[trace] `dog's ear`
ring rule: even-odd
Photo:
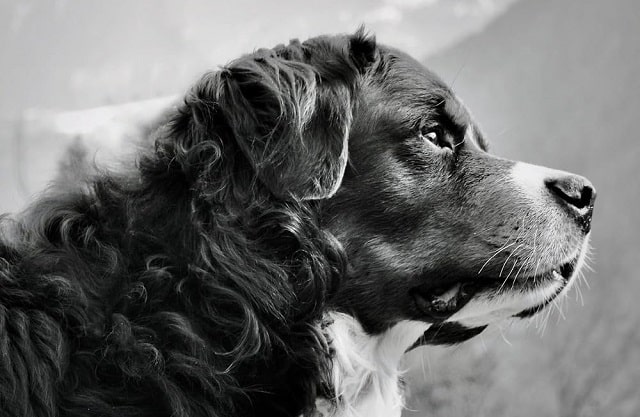
[[[352,117],[357,79],[375,58],[375,40],[360,32],[339,42],[332,38],[316,38],[301,44],[294,40],[289,46],[279,46],[272,50],[260,50],[231,63],[217,74],[216,109],[221,113],[239,146],[255,171],[257,178],[270,189],[273,194],[283,199],[292,198],[304,200],[330,198],[340,186],[347,163],[348,153],[347,141]]]
[[[349,46],[349,52],[359,71],[363,73],[378,59],[378,50],[375,37],[367,34],[364,26],[360,26],[352,37],[350,37]]]

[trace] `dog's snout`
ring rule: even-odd
[[[552,194],[558,197],[562,204],[568,208],[576,216],[586,234],[590,229],[591,220],[596,194],[595,189],[589,180],[581,176],[570,174],[546,179],[545,184]]]

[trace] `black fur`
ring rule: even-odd
[[[319,205],[339,184],[346,160],[343,155],[358,78],[375,57],[375,43],[360,32],[353,37],[323,37],[249,54],[198,81],[169,122],[156,133],[154,148],[142,151],[137,168],[126,173],[97,175],[76,189],[54,188],[16,219],[3,218],[0,245],[0,416],[133,416],[165,417],[282,415],[293,416],[312,411],[316,392],[328,373],[327,343],[317,329],[327,301],[333,295],[345,268],[345,255],[334,237],[320,227]]]
[[[461,343],[470,339],[480,334],[486,329],[486,325],[477,327],[469,328],[455,322],[444,322],[446,323],[437,324],[429,328],[423,335],[409,350],[422,345],[453,345]]]

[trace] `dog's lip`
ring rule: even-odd
[[[524,310],[512,317],[518,318],[527,318],[533,316],[539,312],[556,298],[565,288],[571,279],[575,272],[576,267],[579,261],[579,255],[570,261],[551,271],[552,278],[562,283],[553,294],[545,300],[537,305]]]
[[[446,321],[451,316],[459,311],[479,293],[496,293],[533,290],[551,281],[561,282],[557,294],[565,287],[574,273],[578,260],[578,255],[570,260],[554,268],[539,274],[526,277],[516,280],[511,284],[507,284],[504,278],[479,277],[465,278],[436,283],[435,285],[423,285],[412,289],[411,293],[417,310],[421,313],[423,320],[435,323]],[[523,312],[527,317],[534,314],[542,308],[545,304]]]

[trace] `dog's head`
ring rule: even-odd
[[[499,158],[488,153],[487,141],[463,104],[438,77],[409,56],[397,50],[379,45],[360,31],[352,36],[320,37],[250,54],[203,78],[187,100],[195,120],[216,120],[237,142],[222,149],[235,159],[234,173],[251,172],[252,192],[263,192],[280,201],[306,202],[318,209],[325,229],[337,237],[347,255],[349,268],[333,306],[356,316],[370,333],[380,332],[404,320],[436,324],[437,331],[424,336],[425,343],[454,343],[479,333],[487,324],[501,318],[533,316],[570,287],[585,256],[595,195],[594,187],[585,178],[564,172]]]

